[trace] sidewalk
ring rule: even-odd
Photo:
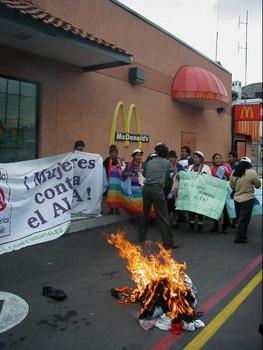
[[[71,224],[69,228],[66,233],[67,234],[75,233],[81,231],[88,229],[92,229],[98,227],[105,226],[111,224],[128,220],[129,216],[127,213],[120,209],[120,215],[108,215],[109,209],[106,205],[105,201],[103,199],[101,211],[101,215],[100,217],[92,218],[84,218],[72,220]]]

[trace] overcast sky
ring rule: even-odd
[[[232,80],[240,80],[243,86],[245,83],[245,58],[246,30],[246,24],[241,24],[238,29],[239,15],[241,22],[246,22],[246,12],[248,9],[248,19],[247,84],[249,84],[262,81],[262,5],[261,0],[118,0],[119,1],[166,30],[213,60],[215,60],[216,50],[216,34],[218,30],[218,48],[217,59],[226,69],[232,73]],[[238,43],[241,48],[238,54]],[[218,14],[218,1],[219,1],[219,17]]]

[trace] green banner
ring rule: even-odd
[[[222,180],[212,176],[203,174],[199,174],[191,172],[180,172],[180,176],[178,198],[176,204],[176,209],[190,211],[197,213],[202,214],[208,217],[218,220],[221,216],[226,200],[228,193],[228,185],[227,181]]]

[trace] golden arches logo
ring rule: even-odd
[[[119,101],[116,106],[115,109],[113,116],[110,136],[110,140],[109,145],[115,144],[115,140],[117,124],[117,120],[119,115],[120,110],[121,111],[123,126],[123,133],[128,134],[130,133],[131,122],[133,115],[135,118],[136,128],[136,132],[137,136],[136,140],[138,143],[138,148],[142,149],[143,145],[141,140],[139,140],[143,137],[149,138],[147,136],[143,136],[142,134],[141,127],[141,118],[137,108],[135,104],[132,104],[129,106],[128,113],[123,102]],[[125,139],[124,142],[124,147],[128,147],[130,142],[130,140]]]
[[[253,111],[252,107],[245,107],[247,106],[243,107],[241,112],[240,119],[244,119],[242,118],[246,119],[250,119],[249,118],[253,120]],[[245,114],[245,118],[244,117]]]

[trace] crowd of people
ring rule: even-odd
[[[171,227],[179,228],[179,223],[183,221],[189,222],[189,229],[193,231],[202,232],[204,216],[194,212],[183,212],[175,209],[181,171],[186,171],[213,176],[225,181],[230,181],[230,186],[233,190],[233,196],[236,213],[236,219],[230,220],[225,206],[223,210],[222,232],[226,233],[228,226],[236,227],[236,234],[235,243],[247,243],[247,229],[255,202],[254,188],[259,188],[262,183],[252,166],[250,157],[242,157],[239,161],[236,153],[232,150],[228,155],[228,161],[224,162],[221,153],[213,154],[211,167],[204,163],[205,157],[201,151],[192,152],[188,146],[182,146],[181,151],[181,156],[179,160],[176,151],[170,149],[163,143],[159,143],[154,148],[154,152],[143,161],[143,151],[139,149],[133,149],[130,161],[126,162],[119,157],[117,145],[110,145],[109,154],[103,163],[105,175],[107,179],[106,203],[109,209],[109,214],[120,215],[120,208],[130,214],[130,221],[138,224],[138,242],[146,241],[149,223],[151,218],[155,217],[162,239],[163,245],[166,249],[179,248],[174,243]],[[84,141],[76,141],[74,149],[81,151],[85,148]],[[219,220],[213,220],[213,226],[210,232],[219,232]]]

